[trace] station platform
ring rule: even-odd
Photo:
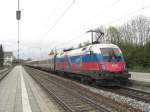
[[[26,72],[23,67],[18,65],[19,66],[14,67],[12,71],[3,79],[0,82],[0,112],[60,112],[60,108],[53,101],[53,100],[43,88],[28,74]]]
[[[0,73],[1,73],[6,70],[8,69],[6,68],[2,69],[0,69]]]
[[[150,82],[150,73],[144,73],[134,72],[130,72],[131,74],[131,78],[129,79],[137,81],[148,82],[146,83]]]

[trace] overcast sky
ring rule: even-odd
[[[20,9],[22,12],[20,24],[20,50],[21,50],[20,54],[22,58],[27,58],[29,57],[37,59],[46,57],[48,53],[51,49],[58,48],[63,48],[76,45],[76,44],[85,40],[90,40],[90,34],[84,33],[88,30],[96,28],[101,25],[103,25],[107,27],[111,25],[120,25],[133,18],[141,14],[150,18],[150,0],[20,0]],[[17,4],[17,0],[1,0],[0,3],[0,43],[3,44],[5,51],[13,51],[16,57],[17,51],[17,23],[16,16]],[[146,6],[149,6],[146,8],[130,15],[127,15]]]

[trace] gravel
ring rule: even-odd
[[[144,112],[150,112],[150,104],[148,103],[143,102],[139,101],[136,100],[131,98],[119,95],[115,93],[110,92],[98,89],[84,85],[82,85],[83,87],[89,89],[89,90],[99,94],[105,97],[110,98],[115,101],[121,103],[129,105],[134,108],[138,109]]]

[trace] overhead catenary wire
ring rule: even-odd
[[[47,20],[43,26],[43,29],[46,28],[47,25],[52,19],[57,10],[58,9],[61,2],[60,1],[62,0],[57,0],[57,2],[51,14],[49,15]],[[39,32],[41,33],[37,36],[41,36],[39,35],[42,34],[42,32]]]
[[[71,3],[65,10],[62,14],[55,22],[44,35],[43,35],[41,40],[40,41],[41,44],[44,40],[44,39],[48,34],[57,24],[63,17],[72,6],[75,2],[77,0],[73,0]],[[109,5],[108,9],[109,8],[117,4],[120,0],[117,0],[110,5]],[[74,40],[76,38],[80,38],[81,36],[82,35],[86,33],[81,33],[80,35],[76,37],[71,40],[67,41],[68,42]],[[56,6],[54,12],[57,8],[57,6]],[[65,42],[64,41],[61,45],[64,43],[67,43]],[[94,15],[93,17],[95,17]],[[89,20],[88,19],[88,21],[89,21]],[[83,24],[83,26],[84,26],[84,25]]]
[[[75,2],[77,0],[73,0],[71,3],[64,11],[61,15],[49,29],[42,37],[41,42],[40,40],[41,45],[40,49],[42,49],[42,44],[45,38],[48,34],[58,23],[65,15],[69,10]]]
[[[74,39],[82,37],[80,36],[86,33],[81,33],[80,35],[75,37],[72,39],[67,41],[60,44],[61,45],[74,40]],[[111,4],[112,5],[106,6],[109,8],[115,6],[118,2],[119,4],[120,0],[116,0],[116,1]],[[92,20],[94,20],[92,19],[96,17],[99,16],[99,14],[100,14],[102,13],[99,13],[93,16],[88,20],[84,23],[86,23]],[[85,27],[85,24],[80,27],[80,28],[83,27]],[[100,17],[101,16],[103,15],[100,15]],[[103,12],[102,10],[101,12]],[[57,46],[58,46],[58,45],[57,44]],[[56,47],[56,46],[55,45],[55,47]]]
[[[124,18],[138,12],[147,8],[150,7],[149,5],[144,7],[143,7],[135,11],[129,13],[117,19],[107,23],[105,24],[107,25],[111,24]],[[44,39],[45,35],[46,37],[47,35],[53,28],[52,26],[48,31],[49,32],[46,32],[42,39]],[[54,25],[51,25],[55,27],[55,23]],[[56,24],[57,26],[57,22],[55,22]],[[71,41],[73,40],[68,40]],[[118,0],[118,1],[119,1],[120,0]],[[116,2],[117,2],[117,1],[116,0]],[[59,21],[58,20],[58,22],[59,22]],[[51,28],[52,28],[52,29],[51,30]]]
[[[56,45],[55,46],[54,48],[58,46],[67,44],[68,42],[73,41],[73,40],[79,38],[77,39],[81,38],[85,33],[86,35],[86,32],[82,32],[80,35],[76,36],[70,40],[64,42]]]
[[[143,7],[136,10],[125,15],[119,18],[109,22],[104,25],[109,25],[121,20],[124,18],[134,14],[141,11],[142,10],[146,10],[144,9],[150,8],[150,5],[147,5]]]
[[[61,2],[61,0],[58,0],[55,7],[54,8],[52,12],[49,16],[47,21],[46,24],[50,21],[52,21],[50,20],[54,17],[53,16],[56,12],[59,7],[59,6]]]
[[[86,24],[87,23],[93,20],[97,17],[100,16],[98,17],[102,16],[102,13],[106,11],[103,10],[97,14],[93,16],[88,20],[87,20]],[[112,3],[112,4],[105,7],[105,9],[110,9],[111,8],[120,2],[122,0],[116,0],[116,1]],[[83,26],[84,26],[84,25],[83,24]]]
[[[65,15],[69,10],[75,2],[77,0],[73,0],[71,3],[65,10],[61,15],[54,23],[48,30],[42,37],[41,43],[42,42],[43,42],[45,37],[48,35],[48,34],[58,23]]]
[[[46,23],[48,23],[53,17],[59,6],[61,2],[60,1],[62,0],[58,0],[55,7],[54,8],[51,14],[50,14]]]
[[[134,14],[142,10],[146,9],[150,7],[150,5],[147,5],[143,7],[136,10],[125,15],[117,19],[110,22],[106,23],[106,25],[109,25],[118,21],[124,18]],[[73,39],[62,43],[63,44],[59,44],[61,45],[68,42],[73,41],[71,40],[75,39],[74,37]],[[77,38],[81,37],[79,36],[77,37],[75,37]]]

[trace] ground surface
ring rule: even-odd
[[[150,82],[150,73],[146,73],[134,72],[130,72],[131,74],[131,79],[134,80],[148,82]]]
[[[61,107],[57,104],[43,88],[26,72],[22,66],[16,66],[4,79],[0,80],[0,112],[61,112],[63,111]],[[131,77],[132,80],[137,80],[141,81],[150,82],[150,74],[146,73],[141,73],[131,72],[132,76]],[[99,89],[98,91],[100,91]],[[105,94],[106,96],[106,93]]]
[[[54,103],[52,98],[50,98],[48,94],[30,77],[25,71],[23,67],[19,66],[16,66],[4,79],[0,81],[0,112],[59,112],[60,110],[60,108]]]

